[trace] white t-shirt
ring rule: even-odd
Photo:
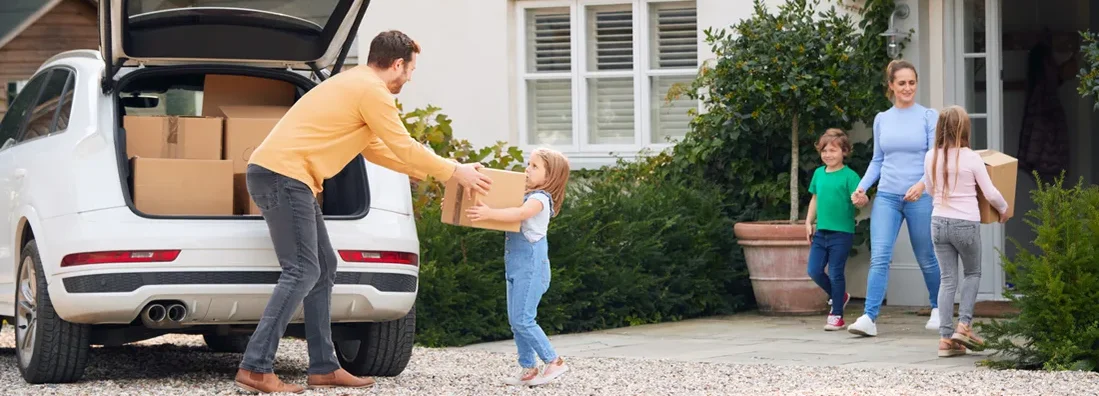
[[[528,241],[532,243],[537,242],[543,238],[547,232],[552,210],[551,198],[546,194],[537,192],[530,195],[529,199],[535,199],[541,202],[543,206],[542,210],[537,214],[521,223],[521,232]]]

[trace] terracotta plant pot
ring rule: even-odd
[[[788,221],[764,221],[762,222],[739,222],[734,227],[734,233],[743,248],[754,293],[760,312],[767,315],[822,315],[828,313],[827,296],[807,274],[807,262],[810,244],[806,239],[804,223],[792,224]]]

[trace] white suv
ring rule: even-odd
[[[202,334],[211,350],[242,353],[280,274],[267,226],[259,215],[213,216],[166,216],[141,213],[134,205],[122,118],[127,114],[194,115],[194,98],[200,97],[206,74],[239,75],[286,81],[296,86],[298,98],[342,65],[369,0],[238,1],[267,9],[197,7],[177,8],[179,3],[153,0],[99,0],[101,49],[64,52],[48,60],[23,88],[0,123],[0,206],[6,208],[0,233],[0,316],[15,325],[17,363],[25,380],[32,383],[72,382],[82,378],[91,345],[119,345],[170,333]],[[419,249],[408,177],[371,164],[358,157],[324,185],[323,210],[331,239],[340,259],[332,301],[333,336],[341,365],[355,375],[395,376],[403,371],[410,357],[414,335]],[[286,334],[303,337],[301,308]]]

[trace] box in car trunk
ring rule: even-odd
[[[134,204],[138,210],[146,214],[157,215],[233,215],[233,168],[232,161],[224,160],[205,160],[148,158],[136,157],[131,160]]]
[[[122,120],[127,133],[126,138],[127,153],[128,157],[189,159],[202,160],[217,160],[222,158],[222,117],[166,116],[127,116]]]
[[[282,106],[224,106],[219,109],[225,116],[225,131],[224,135],[225,159],[233,161],[235,210],[236,214],[255,215],[261,214],[259,210],[248,194],[245,179],[245,174],[250,154],[258,147],[290,108]]]

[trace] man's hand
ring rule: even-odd
[[[999,214],[999,222],[1002,224],[1006,223],[1012,216],[1005,211],[1005,212]]]
[[[807,222],[805,226],[806,230],[807,241],[812,242],[812,238],[814,233],[814,229],[813,225]]]
[[[909,202],[916,202],[920,197],[923,193],[925,188],[923,182],[918,182],[909,189],[906,193],[904,199]]]
[[[495,214],[494,209],[487,207],[483,202],[479,202],[475,205],[470,207],[467,211],[467,217],[474,221],[489,220],[493,220]]]
[[[456,167],[452,177],[457,179],[458,183],[465,187],[467,192],[467,198],[472,199],[475,192],[481,194],[487,194],[491,187],[492,181],[490,177],[477,171],[484,166],[479,163],[472,163],[470,164],[461,164]]]

